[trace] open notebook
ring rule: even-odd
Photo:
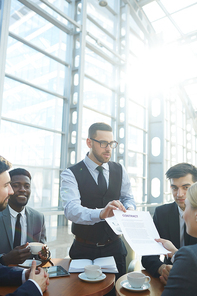
[[[84,267],[88,265],[99,265],[101,268],[102,272],[111,273],[118,273],[118,272],[115,261],[113,256],[109,256],[111,257],[106,257],[96,258],[95,260],[85,259],[73,259],[70,264],[69,268],[69,272],[74,273],[80,272],[84,272]]]

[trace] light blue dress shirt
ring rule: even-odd
[[[60,192],[62,200],[62,204],[64,208],[64,211],[66,218],[78,224],[91,225],[103,221],[99,217],[100,213],[102,209],[92,209],[85,207],[81,205],[80,193],[78,188],[78,184],[74,175],[70,169],[67,169],[62,172],[61,177],[61,187]],[[119,199],[126,209],[132,206],[134,210],[136,207],[133,195],[129,178],[124,166],[122,166],[122,184],[120,193],[120,197]],[[90,173],[94,179],[98,185],[98,175],[99,173],[97,169],[98,164],[94,162],[86,155],[85,159],[83,160]],[[102,166],[104,168],[103,173],[106,179],[108,188],[109,182],[109,163],[103,163]]]

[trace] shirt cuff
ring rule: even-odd
[[[22,283],[25,283],[26,281],[25,272],[26,274],[26,269],[24,269],[22,273]]]
[[[173,264],[175,259],[175,254],[176,254],[175,252],[171,259],[172,264]]]
[[[132,205],[131,205],[127,207],[127,210],[132,210],[130,211],[135,210],[134,206]]]
[[[97,223],[103,220],[100,219],[100,212],[104,209],[94,209],[93,211],[92,209],[91,216],[91,221],[95,223]]]

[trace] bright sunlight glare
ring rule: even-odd
[[[165,92],[170,88],[175,86],[179,84],[185,80],[196,76],[197,58],[190,50],[189,48],[183,45],[173,44],[161,47],[157,47],[147,50],[138,60],[138,64],[135,68],[135,80],[138,80],[138,88],[143,88],[144,92],[152,93]],[[134,75],[128,75],[128,79]],[[130,71],[133,72],[134,68]],[[131,82],[130,87],[132,88]]]

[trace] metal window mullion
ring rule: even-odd
[[[146,156],[147,156],[147,153],[136,150],[130,149],[128,147],[128,151],[133,153],[140,154]]]
[[[153,37],[154,39],[155,31],[153,28],[151,23],[142,9],[136,1],[134,2],[134,0],[122,0],[126,3],[124,4],[128,4],[130,8],[130,13],[134,20],[146,37],[148,39],[151,41],[151,37]],[[137,12],[136,11],[134,7],[134,5],[138,7]],[[141,18],[139,17],[139,13],[141,13]],[[134,3],[132,3],[133,1]]]
[[[143,108],[147,110],[148,109],[147,106],[143,105],[143,104],[136,101],[131,98],[129,98],[129,102],[130,101],[134,103],[138,106]]]
[[[65,77],[65,81],[64,86],[65,84],[64,94],[68,99],[69,100],[63,102],[62,124],[62,130],[64,133],[62,136],[61,145],[60,170],[64,170],[70,164],[69,161],[69,145],[71,140],[70,125],[71,119],[72,121],[70,109],[71,104],[73,101],[73,95],[72,91],[73,79],[72,73],[73,69],[73,59],[74,45],[74,41],[75,35],[68,35],[67,42],[66,60],[68,60],[70,65],[72,65],[70,67],[65,69],[66,70]],[[69,5],[68,15],[74,19],[75,15],[75,7],[74,3],[73,3]],[[59,198],[59,204],[61,199],[62,198]],[[60,197],[60,192],[59,195]]]
[[[74,152],[75,154],[75,163],[79,161],[81,157],[81,149],[82,119],[83,100],[84,78],[85,49],[86,45],[86,30],[87,8],[87,0],[82,1],[74,0],[71,4],[73,8],[75,21],[81,22],[81,26],[82,30],[80,32],[76,32],[73,36],[73,42],[72,61],[71,65],[72,69],[71,74],[72,78],[71,91],[70,95],[72,99],[75,92],[78,97],[76,105],[72,100],[69,109],[70,115],[69,130],[68,149],[67,154],[68,152],[68,166],[72,165],[70,159],[71,161],[71,153]],[[71,137],[73,132],[76,132],[76,140],[75,144],[71,143]],[[77,119],[74,124],[72,120],[74,111],[77,113]],[[75,86],[74,81],[75,75],[78,75],[78,84]],[[76,68],[75,61],[76,56],[79,58],[79,63]],[[80,44],[79,48],[76,47],[77,39]],[[82,8],[79,8],[79,4],[82,4]]]
[[[117,119],[115,117],[108,114],[100,111],[96,109],[92,108],[91,107],[84,104],[83,107],[92,111],[98,113],[107,117],[109,117],[113,119],[113,120]]]
[[[107,61],[114,65],[118,64],[120,63],[116,61],[112,58],[111,58],[101,50],[94,45],[88,41],[86,39],[86,47],[88,48],[103,58]]]
[[[147,130],[136,125],[132,124],[128,122],[128,125],[142,131],[146,133],[148,133],[148,130]]]
[[[91,33],[89,32],[87,32],[87,35],[91,37],[92,39],[96,41],[98,45],[103,47],[113,54],[114,55],[124,62],[125,62],[125,59],[120,56],[120,55],[110,48],[104,43],[99,39]]]
[[[68,16],[55,6],[48,2],[49,1],[43,0],[39,0],[49,7],[54,11],[60,15],[65,19],[67,20],[76,27],[80,29],[81,31],[81,25],[76,22],[76,21],[72,19]]]
[[[4,83],[5,71],[6,57],[8,38],[9,24],[10,18],[11,0],[3,0],[5,1],[1,1],[1,5],[0,24],[0,67],[1,71],[0,72],[0,127],[1,125],[1,119],[2,109],[3,95]]]
[[[67,100],[67,98],[66,97],[54,92],[48,90],[37,85],[31,83],[22,79],[12,75],[8,73],[5,73],[5,76],[10,79],[14,80],[26,85],[39,90],[54,96],[62,99]]]
[[[49,22],[53,24],[53,25],[57,27],[61,30],[68,34],[71,34],[72,32],[72,30],[65,25],[47,12],[43,9],[38,6],[38,5],[33,3],[32,1],[28,0],[17,0],[20,2],[30,9],[31,10],[45,19]]]
[[[61,134],[63,134],[63,132],[61,131],[56,130],[48,128],[42,126],[36,125],[22,121],[13,119],[6,117],[2,116],[1,119],[5,121],[12,122],[17,124],[21,124],[22,125],[31,127],[43,130],[50,132]]]
[[[130,31],[139,41],[144,42],[144,40],[133,30],[134,29],[130,27]]]
[[[182,31],[175,21],[174,20],[170,13],[169,13],[165,7],[161,2],[162,1],[159,1],[157,2],[160,7],[166,15],[170,21],[180,34],[183,38],[184,36],[184,35]]]
[[[112,9],[108,4],[105,8],[115,16],[118,14],[113,10],[115,9]]]
[[[9,36],[28,46],[37,51],[43,54],[44,55],[45,55],[61,64],[66,66],[69,67],[70,67],[70,65],[64,61],[52,55],[46,51],[41,49],[25,39],[20,37],[17,35],[11,32],[9,32]]]
[[[81,0],[82,6],[82,10],[80,18],[81,18],[82,31],[78,34],[80,34],[80,62],[78,74],[79,74],[79,87],[78,89],[79,93],[77,107],[77,119],[76,140],[77,147],[76,151],[76,156],[75,158],[76,162],[80,161],[81,157],[81,149],[82,143],[81,139],[82,131],[82,118],[83,102],[84,82],[84,75],[85,57],[86,37],[87,33],[86,29],[87,13],[87,0],[83,0],[82,2]]]
[[[87,15],[87,19],[88,19],[100,29],[107,35],[114,40],[116,40],[115,36],[110,33],[110,32],[105,29],[96,21],[89,15]]]
[[[142,201],[145,202],[145,198],[147,197],[146,193],[147,179],[147,171],[148,166],[147,164],[148,156],[147,157],[148,152],[147,150],[148,144],[148,131],[144,132],[143,133],[143,153],[144,151],[143,158],[143,175],[145,178],[143,180],[142,197]],[[144,113],[144,130],[147,130],[147,119],[148,111],[145,107],[143,111]]]
[[[164,99],[165,99],[161,93],[159,93],[154,96],[149,98],[148,119],[148,145],[149,143],[148,150],[149,150],[148,157],[147,184],[147,190],[148,202],[151,203],[155,203],[153,202],[159,203],[163,202],[164,196],[164,152],[165,154],[164,147],[164,139],[165,119],[163,103],[164,105]],[[159,179],[160,183],[160,192],[159,196],[155,198],[152,194],[152,180],[155,178]],[[160,114],[156,117],[153,116],[152,111],[152,102],[151,102],[155,97],[160,100]],[[152,154],[152,140],[156,137],[160,139],[160,154],[156,156]]]
[[[120,91],[119,99],[119,101],[121,97],[124,97],[125,101],[125,105],[122,109],[119,102],[119,109],[117,113],[117,114],[124,113],[125,117],[124,118],[124,122],[121,122],[119,116],[118,117],[118,125],[117,129],[118,133],[118,141],[119,143],[124,145],[124,153],[122,154],[118,152],[118,161],[122,160],[127,170],[128,164],[128,125],[129,127],[128,120],[128,105],[129,101],[128,86],[125,81],[124,91],[122,94]],[[120,32],[120,36],[119,40],[122,40],[121,35],[121,30],[124,25],[125,31],[125,36],[124,34],[125,44],[124,51],[120,53],[125,55],[125,60],[128,60],[129,54],[129,18],[130,10],[128,5],[125,5],[124,9],[125,9],[126,20],[125,21],[121,20]],[[121,66],[119,70],[119,71],[123,71],[126,76],[127,76],[128,69],[128,65],[126,62],[125,65]],[[120,138],[120,134],[119,133],[121,129],[122,127],[124,130],[124,138]],[[121,45],[120,43],[120,47],[121,49]]]
[[[27,164],[29,165],[23,164],[23,168],[31,168],[35,169],[33,168],[40,169],[49,170],[60,171],[60,168],[58,167],[47,166],[47,167],[38,165],[34,166],[36,165]],[[21,165],[21,163],[15,163],[13,164],[17,167],[20,167]]]
[[[96,79],[91,76],[87,74],[84,75],[84,76],[93,81],[97,83],[98,84],[99,84],[108,89],[114,92],[116,92],[116,89],[113,88],[108,86],[108,85],[105,84]]]

